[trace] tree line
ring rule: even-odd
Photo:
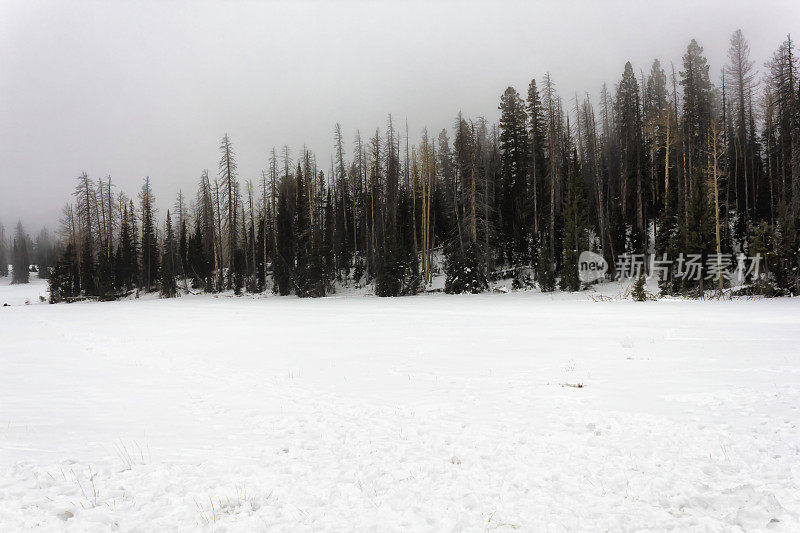
[[[40,278],[47,278],[51,268],[57,259],[58,249],[58,244],[46,228],[42,229],[34,240],[28,235],[21,221],[16,226],[13,236],[7,237],[4,225],[0,222],[0,278],[11,275],[11,284],[18,284],[28,283],[32,272],[38,273]]]
[[[683,252],[713,259],[725,254],[761,255],[763,275],[746,290],[773,295],[798,293],[800,286],[800,88],[793,42],[788,35],[759,73],[741,30],[731,36],[727,64],[713,77],[702,47],[692,39],[678,67],[654,61],[645,73],[626,62],[620,81],[612,87],[603,84],[597,102],[587,95],[561,95],[549,73],[531,82],[522,94],[510,86],[500,95],[498,124],[457,114],[452,126],[434,135],[425,130],[412,144],[407,126],[399,127],[390,114],[384,127],[365,137],[358,130],[348,143],[338,123],[333,129],[333,155],[328,162],[304,148],[294,155],[288,147],[272,149],[258,180],[240,178],[234,144],[227,134],[220,140],[218,169],[201,171],[192,197],[179,191],[173,207],[159,220],[150,179],[146,177],[136,199],[116,190],[110,177],[92,180],[85,172],[77,178],[72,201],[64,207],[54,263],[43,269],[50,278],[52,301],[89,297],[107,299],[139,291],[159,291],[165,298],[187,291],[272,292],[319,298],[347,283],[371,284],[377,296],[399,296],[426,290],[442,267],[446,292],[482,292],[498,279],[513,279],[514,287],[539,287],[542,291],[582,289],[577,260],[581,250],[596,251],[612,266],[623,256],[635,254],[675,257]],[[663,294],[698,294],[717,285],[717,280],[665,277],[660,283]]]

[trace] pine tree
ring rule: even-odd
[[[671,201],[664,208],[658,219],[657,224],[659,230],[656,236],[655,247],[655,254],[659,261],[665,258],[670,261],[674,261],[682,251],[682,237],[681,230],[677,216],[673,207],[674,203]],[[674,269],[670,267],[669,271],[662,274],[658,281],[662,294],[677,294],[680,289],[680,280],[675,275]]]
[[[142,231],[141,248],[142,266],[140,286],[147,292],[154,290],[157,284],[159,272],[159,256],[155,222],[155,216],[154,197],[150,185],[149,177],[147,177],[139,195],[141,206]]]
[[[213,286],[213,277],[212,266],[210,257],[206,255],[206,251],[204,247],[204,237],[200,217],[196,217],[194,230],[188,240],[187,253],[187,273],[191,276],[192,280],[191,286],[195,289],[202,288],[210,290]]]
[[[764,210],[759,210],[757,191],[762,173],[761,158],[755,156],[760,149],[755,138],[755,133],[749,126],[752,117],[748,116],[751,109],[749,102],[754,83],[753,62],[749,59],[750,48],[740,29],[731,36],[728,54],[729,64],[725,66],[723,73],[723,81],[728,83],[729,91],[733,96],[730,100],[731,129],[730,158],[732,162],[730,170],[733,183],[732,192],[735,197],[735,210],[741,221],[740,228],[745,228],[754,217],[760,218]],[[739,241],[744,240],[740,230]]]
[[[207,292],[221,291],[221,286],[218,282],[222,271],[220,257],[221,252],[218,238],[217,213],[215,209],[214,196],[207,170],[204,170],[201,174],[196,202],[195,226],[189,253],[190,270],[193,277],[193,288],[201,288]]]
[[[316,207],[319,203],[315,191],[318,187],[312,166],[310,153],[305,151],[303,167],[298,161],[295,177],[296,187],[296,203],[294,225],[295,259],[295,267],[293,273],[293,284],[297,295],[301,297],[315,297],[324,296],[324,289],[322,265],[317,243],[321,243],[321,232],[319,228],[319,216],[315,216]]]
[[[740,289],[739,293],[748,293],[764,295],[769,297],[782,295],[783,291],[775,283],[774,273],[775,267],[779,259],[776,249],[775,229],[765,221],[760,221],[749,235],[748,252],[752,257],[760,256],[761,260],[760,270],[758,278],[752,280],[750,289]],[[780,271],[779,264],[776,271]]]
[[[563,250],[564,256],[562,273],[560,284],[561,290],[574,292],[580,290],[581,284],[579,277],[578,266],[580,252],[588,249],[587,227],[588,221],[586,202],[581,175],[581,168],[578,159],[577,152],[573,152],[572,161],[568,177],[564,203],[564,237]]]
[[[179,224],[179,238],[176,270],[184,280],[187,276],[188,254],[188,235],[186,217],[181,217]]]
[[[398,246],[400,251],[401,279],[400,295],[410,295],[419,293],[422,281],[420,275],[418,254],[415,250],[414,243],[413,225],[414,212],[412,194],[412,189],[404,187],[400,192],[398,203]]]
[[[646,290],[646,278],[641,273],[634,283],[631,294],[632,298],[636,301],[646,301],[648,297]]]
[[[310,206],[305,179],[300,163],[298,161],[295,175],[296,189],[296,203],[294,223],[295,261],[292,280],[297,296],[303,297],[308,296],[311,283],[309,270],[310,266],[311,246]]]
[[[525,201],[527,197],[528,164],[529,158],[527,123],[527,116],[523,102],[515,89],[508,87],[502,95],[499,108],[501,112],[499,145],[501,156],[501,169],[502,177],[500,195],[500,217],[504,258],[509,265],[523,264],[528,252],[526,243],[528,232],[525,222]]]
[[[7,246],[5,234],[5,229],[1,222],[0,225],[0,277],[8,276],[9,267],[8,261]]]
[[[127,251],[127,257],[130,258],[128,263],[131,289],[140,285],[141,271],[140,248],[140,243],[138,240],[138,228],[136,212],[133,201],[131,199],[128,204],[128,222],[130,230],[130,245]]]
[[[136,254],[133,237],[129,220],[128,206],[123,204],[123,211],[121,219],[119,240],[117,248],[116,267],[116,277],[117,285],[121,290],[126,291],[131,290],[134,286],[136,282],[134,274],[134,264],[136,260]]]
[[[274,256],[272,267],[274,287],[272,291],[282,295],[288,295],[291,291],[294,266],[294,251],[291,214],[289,204],[288,184],[285,184],[278,195],[277,216],[276,223],[277,245]],[[288,182],[288,177],[283,178]]]
[[[85,232],[83,236],[83,241],[81,246],[80,265],[81,288],[85,296],[97,296],[96,271],[95,257],[93,251],[93,239],[89,232]]]
[[[177,293],[176,280],[176,265],[177,261],[176,252],[176,246],[172,224],[169,209],[167,212],[165,226],[165,236],[162,248],[162,254],[160,264],[159,289],[162,298],[171,298],[175,297]]]
[[[800,259],[800,242],[797,219],[792,214],[790,205],[784,201],[780,201],[778,208],[778,218],[776,222],[776,230],[774,234],[774,257],[771,268],[777,292],[782,295],[789,295],[800,294],[800,286],[797,282],[800,278],[800,270],[798,266]]]
[[[319,254],[322,260],[323,268],[323,276],[326,292],[333,288],[332,284],[338,273],[336,267],[336,248],[340,246],[337,237],[337,218],[335,212],[335,203],[330,189],[328,189],[324,207],[324,213],[322,225],[322,236]]]
[[[11,284],[25,284],[29,283],[30,251],[30,240],[25,232],[21,222],[18,222],[15,235],[13,240],[12,253],[12,263],[13,267]]]
[[[483,272],[477,243],[469,242],[462,252],[460,247],[452,245],[446,255],[445,268],[446,277],[444,291],[450,294],[471,293],[476,294],[488,290],[488,282]]]
[[[645,153],[650,155],[646,158],[650,170],[648,179],[644,181],[649,185],[650,194],[645,195],[645,213],[660,217],[663,213],[665,203],[667,175],[666,165],[668,144],[674,143],[674,130],[672,126],[672,115],[668,101],[666,75],[657,58],[652,64],[643,93],[643,100],[642,105],[643,111],[644,147]],[[660,225],[656,221],[655,228],[655,239],[659,238]]]
[[[69,241],[64,250],[56,262],[49,280],[50,292],[50,303],[57,303],[63,301],[67,301],[80,295],[80,278],[77,258],[73,244]]]
[[[683,244],[682,248],[688,259],[693,255],[699,256],[699,262],[704,266],[709,255],[715,252],[714,223],[714,215],[708,201],[704,175],[701,171],[695,182],[688,210],[688,215],[683,227]],[[705,272],[701,272],[698,280],[691,279],[686,274],[681,281],[681,288],[683,292],[698,295],[707,288],[704,278]]]
[[[620,184],[621,215],[624,224],[632,229],[630,236],[630,253],[644,253],[646,249],[646,233],[644,197],[646,186],[644,179],[643,159],[645,150],[643,143],[639,85],[633,72],[631,63],[627,62],[617,91],[616,106],[616,113],[619,141],[621,145],[620,164]]]
[[[709,78],[709,66],[706,59],[703,55],[703,50],[693,38],[683,58],[683,69],[680,73],[681,77],[680,83],[683,87],[683,133],[685,144],[686,171],[688,174],[684,191],[684,204],[687,210],[691,195],[697,186],[695,182],[699,180],[708,167],[708,134],[711,130],[712,108],[712,85]]]
[[[47,279],[52,266],[54,266],[54,259],[55,251],[53,242],[47,229],[43,228],[37,236],[35,242],[32,246],[32,258],[40,279]]]
[[[535,79],[532,79],[529,85],[526,107],[528,121],[527,125],[529,154],[530,160],[528,168],[529,175],[530,205],[530,215],[534,237],[534,242],[531,250],[538,256],[538,242],[541,230],[540,223],[540,215],[542,196],[544,192],[544,180],[547,163],[545,158],[546,130],[544,111]]]
[[[116,293],[114,275],[114,265],[112,259],[104,252],[97,253],[96,268],[96,290],[98,298],[102,300],[109,300],[116,298]]]
[[[327,286],[326,259],[329,254],[325,252],[324,222],[325,199],[325,179],[324,174],[321,170],[314,181],[314,170],[305,175],[310,177],[308,184],[311,188],[309,195],[310,200],[309,211],[311,215],[309,219],[309,226],[310,234],[307,279],[307,295],[311,297],[325,297]]]
[[[552,257],[549,252],[549,246],[543,245],[541,250],[538,274],[538,282],[541,292],[553,292],[556,287],[556,276]]]

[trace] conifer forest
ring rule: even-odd
[[[298,1],[42,2],[2,0],[0,12],[0,531],[389,532],[800,531],[800,49],[796,43],[800,2],[728,0],[420,1]]]
[[[513,279],[514,288],[579,291],[578,256],[590,249],[615,266],[621,256],[677,257],[679,253],[698,254],[702,262],[733,261],[738,254],[761,257],[759,277],[737,291],[768,295],[796,295],[800,287],[800,90],[796,52],[791,36],[777,42],[774,54],[764,62],[752,58],[747,39],[740,30],[731,35],[727,63],[711,68],[698,41],[691,40],[678,64],[656,60],[648,66],[625,63],[621,78],[602,85],[597,96],[559,94],[557,82],[547,73],[523,87],[498,91],[499,123],[456,113],[449,128],[412,132],[392,114],[372,132],[348,132],[338,123],[331,128],[331,158],[319,156],[302,147],[280,146],[267,151],[260,176],[239,175],[235,140],[226,133],[220,138],[217,168],[197,169],[197,180],[176,192],[173,208],[158,212],[150,178],[144,177],[139,191],[118,191],[111,176],[76,175],[73,198],[66,199],[56,236],[43,231],[33,243],[20,225],[12,237],[0,238],[0,253],[20,264],[37,263],[39,275],[50,279],[52,302],[81,298],[114,299],[136,292],[157,292],[165,298],[196,291],[226,291],[321,297],[349,284],[373,286],[375,296],[405,296],[429,290],[433,276],[445,275],[445,293],[482,292],[498,279]],[[709,289],[730,287],[722,272],[691,279],[670,275],[677,266],[671,263],[659,280],[662,295],[699,295]]]

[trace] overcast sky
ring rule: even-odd
[[[348,142],[358,127],[366,135],[385,125],[389,112],[400,124],[407,118],[413,142],[425,125],[434,132],[451,125],[457,112],[496,120],[499,96],[509,84],[524,92],[530,79],[550,71],[562,95],[588,92],[595,99],[603,82],[616,83],[627,60],[646,72],[654,57],[677,65],[691,37],[704,46],[715,80],[724,62],[730,34],[740,27],[751,44],[752,56],[759,69],[789,32],[800,35],[800,1],[708,1],[554,2],[309,2],[45,2],[1,0],[0,5],[0,219],[8,228],[21,218],[32,233],[45,224],[53,229],[81,171],[95,178],[107,175],[131,196],[135,194],[145,176],[152,177],[162,216],[179,188],[192,193],[204,167],[216,174],[219,138],[229,132],[239,157],[241,178],[255,180],[267,163],[269,148],[288,144],[296,155],[307,144],[327,167],[334,123],[340,122]]]

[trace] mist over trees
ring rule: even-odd
[[[18,222],[13,239],[12,252],[12,284],[24,284],[29,283],[30,253],[30,240],[24,229],[22,223]]]
[[[9,272],[9,266],[8,247],[7,240],[5,232],[5,228],[0,221],[0,277],[4,277],[8,276]]]
[[[499,92],[499,123],[457,113],[450,129],[411,133],[391,115],[376,131],[346,134],[338,123],[332,129],[331,158],[285,146],[267,152],[261,176],[239,176],[235,141],[226,133],[220,140],[218,168],[199,170],[194,192],[177,191],[173,208],[160,220],[149,177],[135,199],[116,189],[110,177],[77,176],[73,197],[63,208],[57,245],[45,231],[28,247],[41,271],[51,273],[51,301],[88,297],[110,299],[133,293],[158,291],[167,298],[189,291],[270,292],[308,297],[325,296],[345,284],[372,285],[377,296],[400,296],[427,290],[435,273],[445,275],[445,292],[482,292],[498,279],[513,279],[513,287],[576,291],[584,286],[578,276],[578,254],[587,249],[601,254],[612,268],[620,257],[636,254],[675,258],[680,254],[698,254],[703,258],[760,254],[764,276],[749,289],[769,295],[796,294],[800,289],[800,94],[794,44],[788,36],[764,65],[757,65],[741,30],[731,36],[727,64],[712,69],[694,38],[677,64],[659,62],[637,67],[623,60],[621,79],[600,88],[599,97],[562,94],[548,73],[521,90],[511,87]],[[698,294],[728,280],[672,278],[661,281],[662,293]],[[12,252],[14,264],[23,259],[15,237]],[[8,252],[0,226],[0,259]]]

